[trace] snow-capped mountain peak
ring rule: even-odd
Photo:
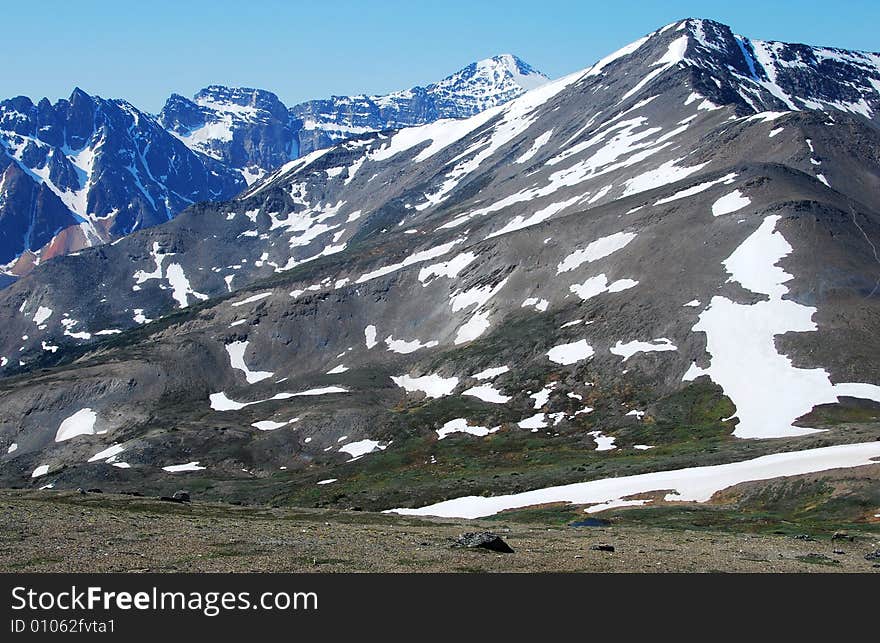
[[[438,110],[446,117],[455,117],[459,118],[472,115],[504,103],[549,81],[547,77],[514,55],[504,54],[472,63],[460,71],[426,88],[427,92],[434,100]]]
[[[159,122],[190,148],[224,162],[240,171],[249,184],[288,161],[310,152],[365,133],[424,124],[443,118],[463,118],[504,103],[548,81],[546,77],[516,56],[507,54],[479,61],[434,84],[380,95],[333,96],[329,99],[309,101],[287,109],[275,94],[264,90],[211,85],[199,91],[191,100],[176,94],[169,98],[159,117]]]
[[[668,45],[667,68],[679,64],[691,66],[699,72],[698,91],[719,103],[731,102],[731,93],[736,94],[732,101],[742,110],[755,112],[779,110],[785,111],[796,110],[844,111],[872,118],[880,111],[880,54],[817,46],[751,39],[734,33],[730,27],[714,20],[691,18],[665,26],[644,39]]]

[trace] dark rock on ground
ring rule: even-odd
[[[456,540],[454,546],[469,548],[481,548],[503,553],[513,553],[514,551],[505,541],[496,534],[492,532],[468,532],[460,535]]]

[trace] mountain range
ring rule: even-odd
[[[334,97],[286,108],[275,94],[263,90],[214,86],[204,88],[192,100],[173,94],[156,118],[121,100],[106,100],[75,89],[70,98],[53,104],[45,99],[36,104],[24,96],[0,102],[0,261],[5,277],[0,286],[57,255],[116,240],[135,230],[168,221],[186,207],[198,202],[228,200],[269,170],[306,153],[364,133],[468,116],[511,99],[548,79],[514,56],[502,55],[475,63],[437,83],[383,96]]]
[[[687,19],[664,26],[583,69],[464,118],[369,132],[286,160],[227,201],[192,205],[168,222],[45,263],[0,292],[0,438],[3,484],[68,487],[96,484],[108,489],[168,493],[182,482],[213,498],[473,517],[552,503],[592,504],[589,511],[707,499],[731,486],[846,467],[854,472],[844,488],[802,493],[804,480],[778,490],[778,498],[810,499],[806,512],[830,505],[853,521],[877,521],[876,459],[880,454],[880,340],[876,334],[880,277],[880,54],[748,39],[711,20]],[[248,169],[260,147],[217,146],[194,152]],[[275,103],[249,95],[268,112]]]

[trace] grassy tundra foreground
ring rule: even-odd
[[[178,504],[150,498],[94,493],[0,490],[0,571],[8,572],[628,572],[880,572],[880,560],[871,555],[880,548],[880,520],[846,519],[854,501],[842,502],[827,490],[853,484],[849,479],[812,480],[808,477],[740,490],[734,502],[731,495],[707,506],[672,506],[604,512],[597,526],[573,527],[570,523],[587,517],[573,507],[554,506],[505,514],[481,521],[419,519],[369,512],[234,505],[198,502]],[[509,554],[452,547],[455,537],[465,531],[494,530],[515,550]],[[614,552],[591,549],[596,544],[613,544]],[[788,502],[793,493],[813,506]],[[757,500],[774,510],[748,508]],[[812,519],[813,515],[831,516],[836,508],[838,519]],[[851,497],[861,496],[857,485],[848,489]]]

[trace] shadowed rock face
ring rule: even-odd
[[[0,102],[0,167],[4,168],[0,184],[0,260],[11,274],[24,274],[32,265],[66,252],[115,240],[135,230],[167,221],[185,207],[200,201],[231,198],[246,185],[240,175],[214,160],[193,152],[163,129],[153,118],[139,111],[124,101],[100,99],[76,89],[69,99],[52,104],[45,99],[34,105],[26,96]],[[62,231],[66,239],[52,244]]]
[[[247,171],[246,178],[250,179],[299,155],[299,148],[295,133],[289,126],[288,111],[275,94],[262,90],[246,88],[229,88],[221,86],[210,86],[198,92],[192,101],[174,93],[167,101],[158,117],[159,123],[192,149],[205,154],[236,170]]]
[[[815,407],[861,404],[849,414],[867,418],[878,401],[877,260],[880,167],[873,97],[845,93],[871,84],[874,55],[838,52],[787,82],[757,51],[766,44],[743,40],[714,22],[691,20],[669,25],[587,69],[468,118],[391,132],[370,133],[286,163],[231,201],[193,206],[168,223],[130,235],[117,243],[56,259],[0,293],[0,374],[0,445],[18,445],[3,457],[0,478],[10,484],[100,480],[108,488],[136,484],[168,494],[180,487],[174,475],[189,475],[223,494],[288,495],[343,504],[358,490],[360,503],[376,508],[559,483],[580,468],[593,476],[688,466],[815,442],[798,420]],[[59,425],[85,407],[97,414],[93,432],[57,443]],[[480,477],[513,461],[526,478],[510,484]],[[846,65],[852,77],[837,95],[827,64]],[[110,463],[86,461],[113,443],[126,449]],[[382,462],[386,477],[373,491],[371,462]],[[796,46],[772,49],[791,66]],[[38,464],[50,467],[46,478],[30,478]],[[790,439],[754,442],[730,439],[742,437]]]

